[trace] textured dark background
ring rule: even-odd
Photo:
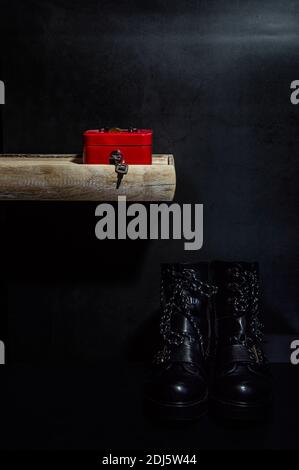
[[[178,180],[176,199],[180,203],[199,202],[204,204],[204,248],[198,252],[184,252],[183,242],[99,242],[94,237],[95,204],[12,203],[0,205],[1,226],[2,318],[7,314],[7,337],[8,357],[11,363],[80,362],[95,362],[101,358],[139,358],[148,352],[151,341],[152,319],[159,306],[159,266],[162,261],[210,260],[214,258],[259,260],[260,264],[266,331],[275,335],[278,347],[280,335],[298,336],[298,186],[299,108],[290,104],[290,82],[299,78],[299,4],[296,0],[248,1],[129,1],[124,2],[87,0],[39,1],[0,1],[1,42],[0,77],[6,83],[6,103],[3,109],[3,148],[5,152],[80,152],[82,131],[102,125],[153,127],[155,135],[154,151],[175,154]]]

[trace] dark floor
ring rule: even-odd
[[[299,417],[298,387],[299,383],[299,367],[288,365],[273,365],[275,400],[272,415],[267,424],[247,428],[243,427],[233,428],[227,425],[216,423],[207,416],[197,423],[180,425],[163,425],[151,422],[144,417],[142,410],[141,387],[144,371],[141,365],[103,364],[96,367],[38,369],[26,367],[6,366],[1,368],[0,375],[2,384],[1,399],[1,414],[6,426],[1,425],[1,449],[140,449],[145,450],[162,449],[260,449],[292,449],[299,447],[298,425]]]

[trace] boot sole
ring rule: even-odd
[[[145,411],[148,416],[163,420],[170,421],[195,421],[199,419],[207,413],[208,407],[208,403],[207,399],[196,402],[189,403],[185,404],[171,404],[167,403],[159,402],[146,398],[144,403],[145,407]]]
[[[214,417],[219,418],[226,420],[237,421],[262,421],[266,419],[268,415],[269,409],[269,405],[262,404],[252,405],[221,401],[222,400],[210,399],[210,412]]]

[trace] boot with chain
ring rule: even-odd
[[[153,412],[160,417],[166,419],[190,420],[199,418],[206,411],[208,398],[207,381],[207,361],[209,350],[210,327],[208,310],[210,297],[216,293],[216,289],[207,283],[208,277],[208,263],[200,263],[195,265],[177,264],[162,266],[161,292],[161,319],[160,323],[161,347],[154,359],[152,373],[146,387],[146,397],[147,411]]]
[[[264,418],[268,407],[270,395],[270,375],[268,365],[262,350],[262,325],[260,320],[259,303],[259,290],[258,267],[257,263],[249,263],[241,262],[237,263],[213,262],[214,281],[218,287],[218,292],[215,304],[216,308],[216,320],[217,340],[214,383],[212,388],[211,399],[212,410],[219,416],[226,418],[255,420]]]

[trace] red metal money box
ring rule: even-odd
[[[135,165],[142,164],[152,164],[152,130],[148,129],[142,129],[130,128],[126,129],[112,128],[110,129],[104,128],[96,130],[89,130],[84,133],[84,163],[89,164],[111,164],[115,163],[115,157],[120,159],[127,164],[131,164]]]

